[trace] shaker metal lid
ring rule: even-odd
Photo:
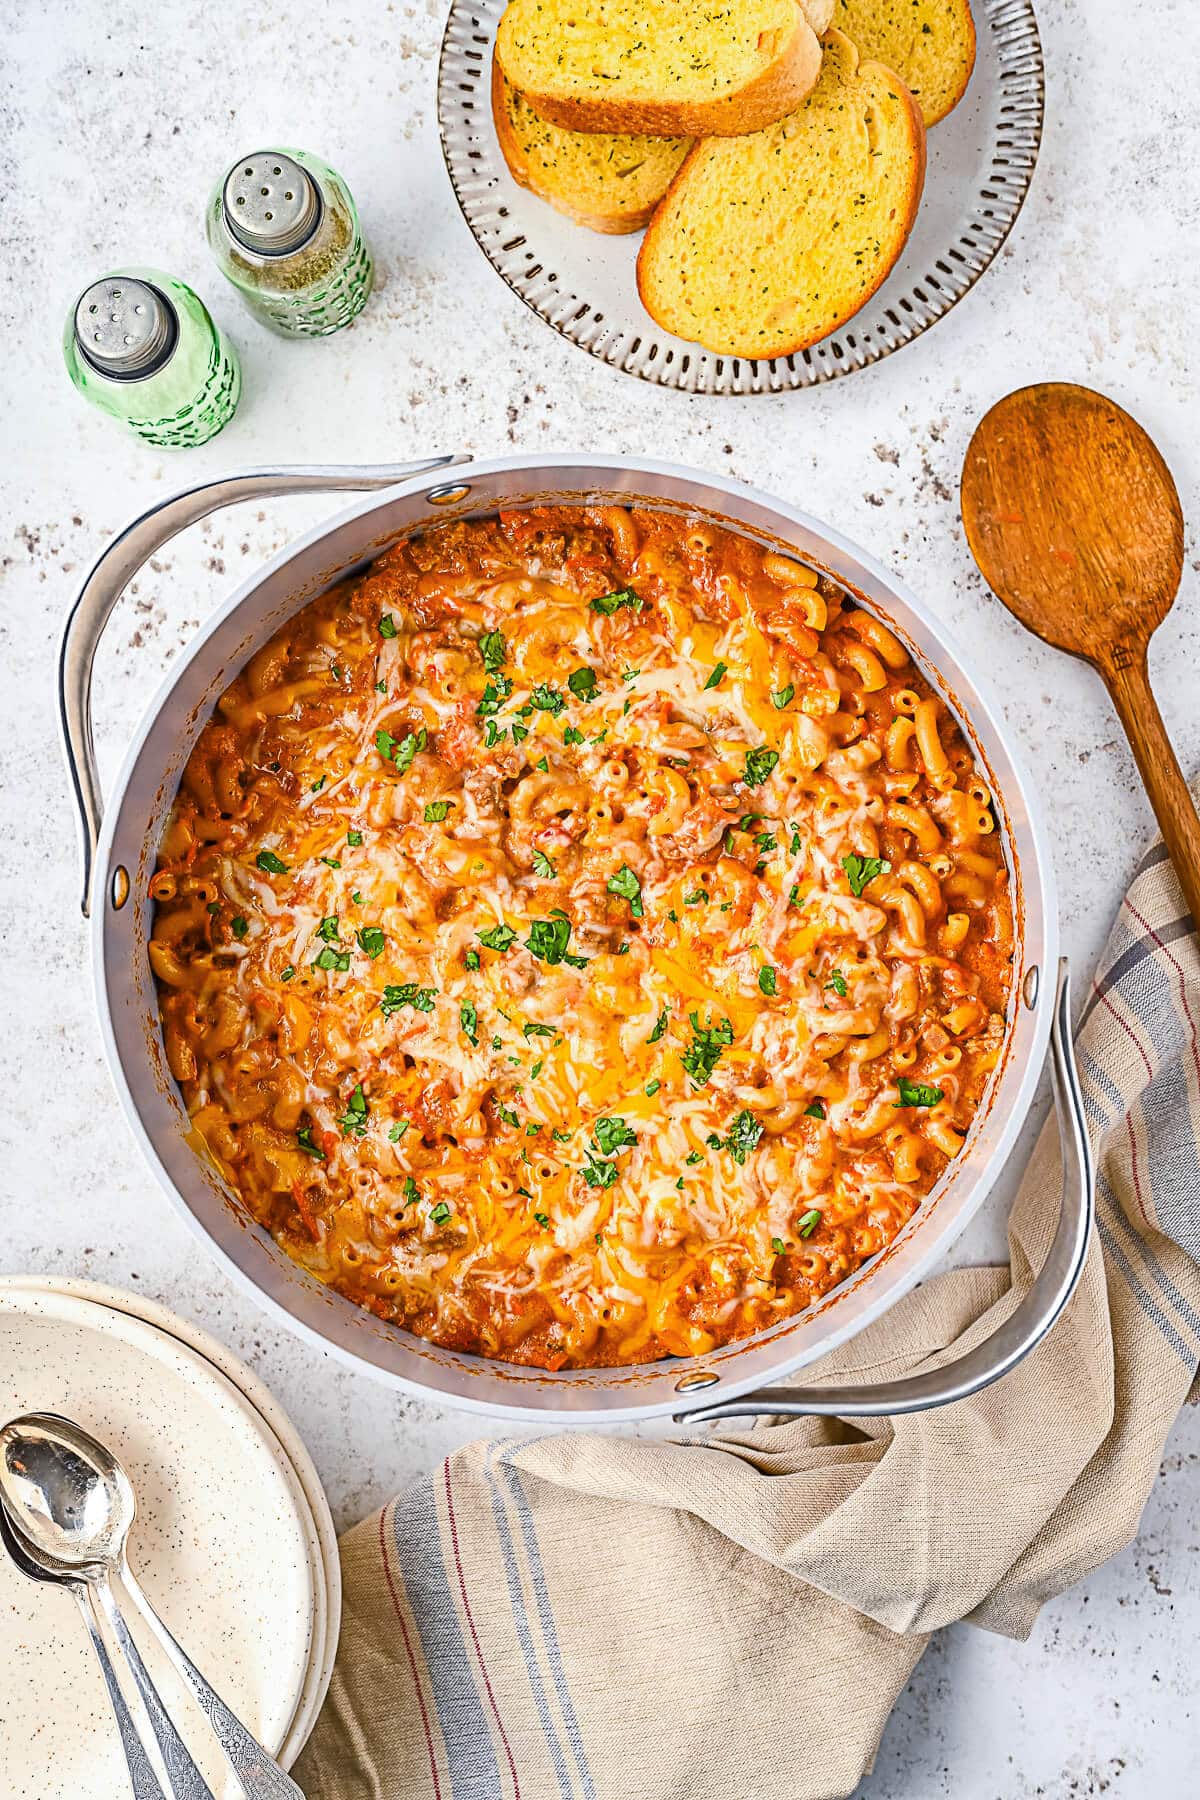
[[[285,255],[301,247],[316,231],[323,213],[320,189],[307,172],[295,159],[281,152],[268,150],[251,153],[233,165],[225,180],[222,195],[224,218],[231,235],[245,248],[261,255]]]
[[[141,279],[113,275],[96,282],[82,293],[75,308],[74,329],[77,345],[85,360],[101,373],[115,380],[141,380],[160,370],[171,358],[178,339],[178,318],[167,295]]]

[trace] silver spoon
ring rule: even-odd
[[[112,1453],[83,1428],[53,1414],[31,1414],[12,1420],[0,1430],[0,1501],[30,1552],[42,1564],[83,1578],[95,1591],[115,1631],[129,1638],[108,1581],[115,1574],[203,1711],[248,1800],[303,1800],[302,1792],[253,1737],[199,1671],[154,1610],[129,1569],[126,1541],[136,1513],[136,1498],[125,1471]],[[170,1749],[159,1739],[171,1775],[203,1780],[159,1704],[159,1723],[148,1699],[152,1724],[164,1723]],[[130,1660],[136,1681],[141,1660],[129,1639],[133,1654]],[[200,1800],[211,1794],[204,1784],[192,1790]],[[186,1758],[189,1769],[178,1762],[178,1750]],[[142,1664],[142,1673],[154,1693]]]
[[[135,1800],[166,1800],[121,1689],[85,1584],[82,1580],[49,1574],[33,1561],[14,1532],[4,1508],[0,1505],[0,1542],[19,1571],[31,1581],[65,1586],[75,1599],[85,1622],[93,1649],[100,1663],[106,1688],[115,1717]]]

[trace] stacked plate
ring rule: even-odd
[[[308,1736],[329,1685],[340,1619],[340,1578],[333,1522],[315,1469],[294,1428],[259,1380],[213,1339],[154,1303],[84,1281],[0,1277],[0,1419],[34,1409],[68,1415],[110,1445],[128,1470],[138,1495],[138,1516],[130,1541],[130,1562],[166,1623],[249,1729],[287,1768]],[[108,1800],[128,1790],[124,1762],[104,1688],[75,1606],[66,1593],[30,1584],[0,1555],[0,1800]]]

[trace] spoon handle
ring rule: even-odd
[[[139,1734],[133,1717],[120,1686],[106,1645],[101,1635],[89,1596],[81,1584],[72,1588],[87,1629],[92,1646],[101,1666],[103,1677],[117,1725],[134,1800],[165,1800],[162,1788]]]
[[[165,1766],[173,1800],[216,1800],[210,1788],[166,1710],[117,1605],[107,1578],[89,1580],[89,1593],[109,1626],[127,1663],[146,1711]]]
[[[1151,688],[1144,645],[1124,667],[1118,666],[1116,657],[1099,668],[1128,738],[1194,923],[1200,931],[1200,821]]]
[[[154,1609],[126,1563],[120,1567],[120,1580],[150,1629],[191,1690],[244,1789],[247,1800],[305,1800],[301,1790],[256,1740],[197,1668]]]

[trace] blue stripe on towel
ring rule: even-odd
[[[597,1800],[587,1761],[577,1717],[568,1686],[532,1512],[523,1488],[520,1471],[511,1465],[511,1448],[500,1460],[506,1484],[520,1524],[546,1650],[568,1738],[587,1800]]]
[[[428,1687],[436,1707],[447,1757],[452,1792],[456,1800],[502,1800],[501,1778],[492,1741],[459,1622],[442,1552],[433,1476],[425,1476],[401,1497],[394,1510],[394,1539],[409,1604],[419,1631],[428,1671]]]
[[[502,1556],[515,1629],[525,1662],[529,1681],[542,1727],[549,1749],[563,1800],[572,1800],[573,1786],[563,1747],[552,1717],[541,1671],[538,1664],[522,1587],[515,1548],[503,1499],[493,1468],[495,1457],[513,1440],[498,1440],[488,1446],[484,1462],[484,1469],[492,1499],[493,1517]]]

